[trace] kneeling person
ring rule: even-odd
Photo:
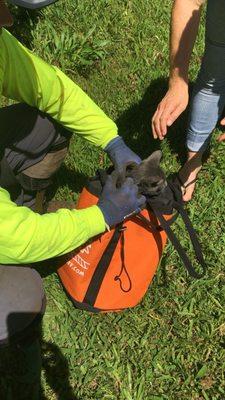
[[[139,157],[128,148],[118,134],[116,126],[76,84],[55,67],[49,65],[34,55],[13,37],[3,26],[12,25],[12,17],[5,3],[0,1],[0,91],[5,96],[20,103],[0,109],[0,141],[1,145],[0,202],[1,235],[0,242],[0,344],[6,345],[10,343],[24,342],[25,338],[30,335],[29,328],[34,326],[44,312],[45,298],[41,280],[37,272],[26,265],[64,254],[83,244],[92,237],[105,231],[106,227],[121,221],[130,213],[138,211],[145,201],[144,197],[138,197],[137,187],[129,177],[120,188],[117,188],[113,179],[109,178],[98,204],[83,210],[73,210],[61,209],[54,213],[41,215],[35,212],[37,193],[47,188],[51,182],[51,177],[59,167],[65,157],[71,135],[75,132],[106,151],[117,169],[121,170],[124,164],[131,161],[140,162]]]

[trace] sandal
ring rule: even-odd
[[[197,178],[197,177],[195,178],[190,182],[186,184],[183,183],[179,175],[179,172],[176,177],[180,185],[181,190],[183,197],[186,193],[186,189],[192,184],[196,182]]]

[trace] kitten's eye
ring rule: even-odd
[[[163,180],[162,178],[161,180],[157,181],[159,180],[152,182],[151,181],[151,185],[152,187],[156,187],[162,185],[164,181]]]
[[[153,187],[157,187],[158,186],[158,182],[156,181],[157,182],[152,182],[151,185]]]

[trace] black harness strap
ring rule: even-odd
[[[179,181],[176,175],[171,179],[168,179],[166,188],[156,196],[147,198],[147,207],[154,213],[160,224],[155,224],[147,218],[140,214],[133,216],[132,219],[137,223],[142,223],[145,227],[153,232],[164,230],[177,251],[190,275],[195,278],[202,278],[205,274],[207,267],[202,252],[200,243],[188,215],[183,206],[182,194]],[[185,250],[181,245],[178,239],[170,227],[179,215],[182,217],[191,240],[196,258],[198,262],[201,266],[203,271],[202,273],[198,273],[192,264]],[[98,190],[98,195],[105,183],[108,171],[100,170],[97,177],[94,179],[99,183]],[[107,257],[102,256],[102,260],[100,260],[99,265],[104,264],[105,271],[100,281],[102,281],[107,270],[108,261],[104,261]],[[96,286],[95,280],[99,280],[99,271],[97,274],[96,270],[92,280]],[[164,215],[173,215],[167,221],[164,217]],[[105,252],[108,253],[108,246]],[[111,248],[110,243],[108,244],[109,248]],[[87,291],[92,292],[91,288]],[[99,289],[101,284],[97,285]],[[92,281],[90,285],[92,287]]]
[[[168,237],[177,251],[183,262],[187,270],[191,276],[198,279],[202,278],[205,274],[207,266],[206,265],[198,238],[189,218],[186,212],[181,204],[175,202],[174,207],[178,212],[181,216],[184,222],[191,240],[197,261],[201,266],[203,270],[203,273],[198,273],[193,266],[186,252],[175,235],[170,226],[170,223],[167,222],[163,216],[157,209],[152,207],[154,213],[158,219],[162,227],[165,231],[167,233]]]

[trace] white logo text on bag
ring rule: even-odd
[[[85,260],[80,254],[76,254],[71,260],[67,261],[67,264],[69,268],[70,268],[76,273],[81,276],[83,276],[85,275],[85,271],[89,269],[90,263]],[[92,246],[91,245],[87,245],[85,248],[80,251],[80,253],[89,255]]]

